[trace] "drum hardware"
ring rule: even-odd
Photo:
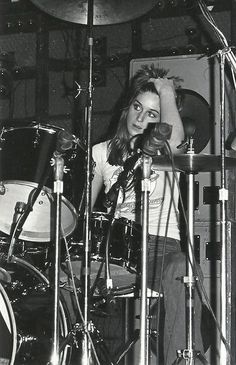
[[[196,266],[196,262],[194,258],[194,176],[197,170],[193,171],[193,166],[192,162],[191,155],[194,156],[193,140],[190,136],[187,154],[190,160],[191,170],[190,172],[188,168],[186,172],[188,179],[188,185],[187,198],[188,204],[187,209],[188,217],[187,221],[188,225],[187,234],[187,241],[186,276],[182,279],[186,289],[186,343],[187,349],[177,349],[177,358],[175,364],[180,363],[182,359],[189,365],[195,365],[195,359],[198,358],[204,365],[208,364],[205,358],[200,351],[196,350],[195,345],[195,334],[194,332],[195,328],[194,324],[195,302],[195,295],[196,283],[198,279]]]
[[[114,215],[114,211],[115,211],[112,207],[110,214],[110,218],[108,222],[108,230],[105,243],[105,262],[104,260],[105,266],[105,274],[106,290],[107,294],[106,294],[109,299],[109,301],[112,301],[113,299],[113,295],[112,291],[113,287],[113,283],[110,270],[109,259],[109,251],[111,235],[111,232],[113,228],[113,226],[115,222]],[[117,201],[118,196],[118,192],[117,194],[116,201]]]
[[[77,350],[75,356],[74,354],[73,363],[86,364],[84,356],[86,349],[84,349],[85,343],[85,339],[88,334],[86,334],[84,325],[76,323],[73,327],[64,341],[61,346],[61,348],[66,345],[74,346]],[[94,347],[92,356],[90,360],[89,364],[101,364],[96,353],[96,349],[99,347],[105,357],[107,365],[116,365],[110,354],[109,348],[106,345],[99,331],[96,327],[92,321],[90,321],[89,326],[89,336],[91,336],[90,342]]]

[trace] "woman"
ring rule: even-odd
[[[172,172],[158,171],[158,166],[152,166],[150,179],[151,183],[149,198],[148,241],[148,287],[156,291],[162,290],[164,297],[165,313],[164,336],[164,359],[163,364],[168,365],[174,364],[177,358],[177,351],[186,349],[185,310],[185,287],[181,279],[186,275],[186,260],[180,249],[180,242],[178,202],[178,188],[174,178]],[[169,146],[173,154],[182,152],[178,147],[184,139],[184,131],[177,105],[176,89],[179,79],[167,78],[167,72],[162,69],[155,69],[153,65],[151,67],[145,66],[132,78],[127,95],[126,104],[122,111],[116,133],[112,139],[98,144],[93,147],[93,157],[95,164],[92,185],[92,209],[103,185],[107,194],[117,181],[124,170],[125,163],[132,154],[136,140],[140,140],[140,135],[144,134],[148,136],[149,130],[159,123],[168,123],[172,128],[170,139],[168,140]],[[118,219],[122,217],[141,224],[141,189],[138,168],[134,173],[126,175],[125,185],[121,185],[113,202],[114,217]],[[200,305],[196,303],[197,312],[196,317],[196,349],[202,351],[202,346],[200,332]]]

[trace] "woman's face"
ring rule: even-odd
[[[147,127],[149,123],[156,123],[160,122],[160,99],[158,95],[154,93],[148,91],[139,94],[134,100],[130,106],[128,111],[127,118],[127,127],[130,138],[138,134],[142,134]]]

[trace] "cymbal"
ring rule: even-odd
[[[185,132],[185,136],[191,136],[193,139],[193,144],[194,152],[198,154],[204,149],[210,139],[211,133],[212,124],[210,118],[210,107],[206,100],[198,93],[192,90],[188,89],[181,88],[176,91],[181,96],[181,106],[179,111],[183,124]]]
[[[179,171],[188,173],[209,172],[221,171],[221,156],[202,154],[180,154],[178,155],[174,155],[173,157],[175,168]],[[153,158],[153,163],[152,168],[163,171],[172,171],[172,166],[170,160],[167,156],[158,156]],[[227,169],[236,168],[236,158],[225,157],[225,168]]]
[[[126,22],[139,17],[150,11],[157,3],[153,0],[103,0],[94,0],[93,13],[93,25],[106,25]],[[80,24],[88,24],[87,18],[88,6],[88,1],[84,0],[31,0],[32,3],[42,10],[54,17],[67,21]]]

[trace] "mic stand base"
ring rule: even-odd
[[[85,339],[87,335],[82,323],[76,323],[68,334],[60,348],[61,352],[67,344],[72,346],[72,360],[71,364],[82,365],[95,365],[96,361],[92,348],[89,352],[90,356],[87,360],[87,356],[85,356],[87,348],[86,347],[86,343]],[[113,361],[108,348],[100,334],[91,320],[90,324],[87,329],[96,349],[99,347],[100,350],[105,359],[105,363],[108,365],[115,365],[115,362]],[[76,349],[73,351],[73,347]]]

